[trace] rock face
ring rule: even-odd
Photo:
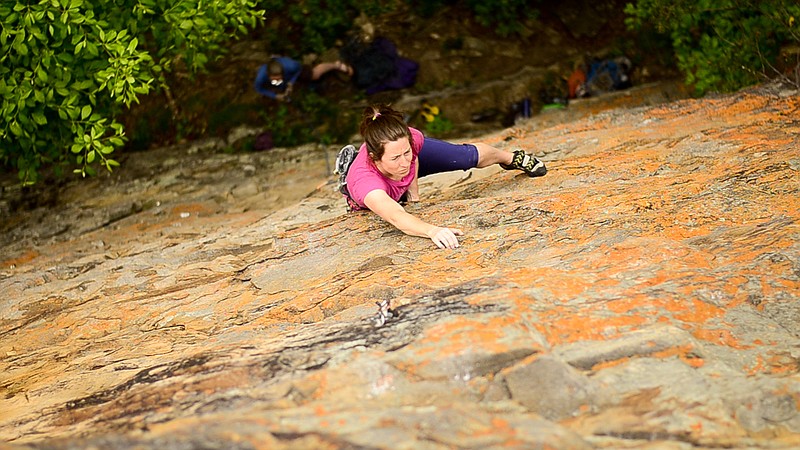
[[[0,281],[0,438],[8,448],[76,449],[81,448],[572,448],[798,448],[800,441],[800,95],[786,87],[767,86],[731,95],[598,113],[572,123],[543,126],[557,111],[484,138],[497,146],[537,148],[551,172],[536,180],[494,168],[422,179],[423,201],[408,208],[430,222],[460,227],[467,233],[457,251],[437,250],[429,240],[405,236],[369,213],[346,215],[329,182],[290,208],[271,211],[256,208],[271,177],[259,155],[219,156],[219,165],[240,176],[201,175],[184,161],[154,173],[149,184],[169,185],[170,198],[121,181],[114,189],[137,197],[93,195],[88,187],[74,192],[73,208],[56,211],[63,222],[85,210],[123,209],[113,221],[103,215],[92,228],[61,227],[61,233],[40,233],[36,223],[7,228],[16,241],[5,243]],[[389,301],[391,315],[381,327],[374,320],[381,301]],[[224,181],[226,195],[207,194],[211,184]],[[185,188],[182,180],[205,179],[205,188]]]

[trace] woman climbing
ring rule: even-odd
[[[531,177],[543,176],[548,172],[543,162],[521,150],[512,153],[483,143],[467,144],[455,144],[423,136],[420,131],[407,125],[401,113],[386,105],[373,105],[364,110],[360,130],[364,142],[349,167],[339,167],[339,173],[345,174],[342,188],[351,210],[369,209],[403,232],[409,235],[429,238],[440,248],[455,248],[459,246],[458,236],[464,235],[460,229],[433,225],[425,222],[409,213],[399,203],[404,196],[407,201],[419,201],[418,178],[437,173],[486,167],[496,164],[507,170],[521,170]],[[340,159],[348,148],[352,154],[353,146],[347,146],[340,153]]]

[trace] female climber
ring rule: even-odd
[[[369,209],[398,229],[409,235],[430,238],[438,248],[459,248],[458,236],[464,235],[460,229],[430,224],[407,212],[400,204],[401,200],[419,201],[418,178],[441,172],[487,167],[496,163],[506,170],[521,170],[531,177],[544,176],[547,171],[544,163],[522,150],[511,152],[482,143],[468,144],[455,144],[424,136],[420,131],[407,125],[401,113],[386,105],[379,104],[368,107],[364,110],[359,131],[364,141],[348,168],[347,162],[337,161],[337,169],[343,178],[342,190],[352,210]],[[354,146],[347,146],[340,151],[339,160],[349,147],[351,155]]]

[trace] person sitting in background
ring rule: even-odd
[[[279,101],[290,101],[295,84],[312,82],[318,80],[327,73],[334,70],[338,70],[349,75],[353,74],[352,67],[340,61],[321,63],[313,67],[303,65],[292,58],[280,56],[273,56],[268,63],[263,65],[258,68],[255,80],[255,90],[260,94]]]
[[[403,89],[415,85],[420,63],[401,56],[395,44],[387,38],[379,37],[374,39],[370,36],[354,38],[341,49],[340,57],[355,69],[354,84],[358,89],[363,89],[367,95],[372,95],[382,91]]]

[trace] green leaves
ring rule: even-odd
[[[10,123],[10,129],[14,136],[18,137],[18,138],[23,136],[23,130],[22,128],[16,120],[15,120]]]
[[[115,119],[115,115],[162,84],[165,68],[174,67],[173,61],[180,60],[196,71],[204,67],[211,52],[221,49],[221,43],[231,38],[230,29],[243,30],[242,25],[252,26],[262,19],[264,12],[256,9],[253,0],[177,0],[166,2],[151,0],[38,0],[4,0],[0,5],[0,108],[0,158],[7,166],[16,168],[24,185],[38,180],[38,171],[50,164],[71,161],[78,166],[74,171],[84,176],[95,173],[93,166],[101,165],[110,170],[120,164],[107,157],[126,142],[124,129]]]
[[[527,19],[535,18],[538,14],[538,10],[532,7],[529,1],[522,0],[468,0],[467,2],[474,13],[477,21],[485,26],[495,26],[496,33],[501,36],[508,36],[522,31],[524,27],[523,22]]]
[[[669,31],[679,70],[684,73],[686,82],[693,85],[699,95],[711,90],[732,91],[781,74],[773,69],[781,45],[800,43],[800,34],[797,29],[793,29],[793,18],[800,14],[800,5],[794,0],[699,0],[693,1],[639,0],[634,4],[627,4],[625,11],[628,16],[626,23],[629,28],[640,28],[647,24],[653,24],[659,31]]]
[[[38,111],[35,111],[32,115],[34,122],[38,125],[45,125],[47,124],[47,120],[45,116],[42,112]]]

